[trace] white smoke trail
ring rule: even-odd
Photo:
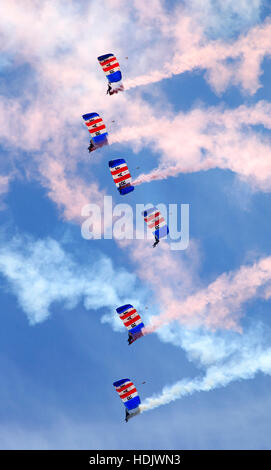
[[[184,379],[177,382],[173,385],[164,387],[162,391],[159,395],[154,395],[146,399],[141,406],[141,411],[147,411],[166,404],[196,392],[213,390],[220,387],[225,387],[230,383],[237,380],[251,379],[259,372],[266,374],[271,375],[271,348],[264,349],[259,345],[255,345],[252,348],[245,344],[241,353],[242,359],[238,354],[224,364],[218,363],[207,368],[206,373],[203,377],[198,377],[191,379]]]
[[[270,54],[270,25],[267,19],[263,24],[252,27],[247,33],[242,34],[234,41],[220,40],[222,39],[209,40],[203,30],[216,27],[223,22],[223,27],[219,27],[226,38],[231,28],[236,24],[234,20],[238,19],[238,27],[243,22],[251,26],[257,22],[256,18],[260,9],[249,1],[242,2],[242,6],[220,0],[223,6],[216,10],[205,0],[202,13],[202,5],[196,4],[192,7],[189,0],[187,8],[176,9],[173,18],[156,5],[153,9],[151,21],[154,25],[155,19],[159,18],[161,42],[171,41],[167,47],[166,62],[162,64],[163,56],[162,52],[157,57],[156,50],[152,51],[151,68],[150,72],[125,81],[125,90],[129,90],[139,86],[149,85],[185,72],[192,71],[197,68],[208,70],[207,78],[216,91],[221,92],[228,84],[230,77],[241,82],[242,86],[250,92],[255,92],[258,85],[257,81],[260,73],[258,63],[266,55]],[[237,61],[234,65],[226,63],[229,58]],[[144,18],[146,21],[146,11],[144,7]],[[250,52],[253,44],[253,54]],[[243,72],[247,68],[248,73]]]
[[[231,80],[236,83],[239,82],[246,91],[250,93],[255,93],[259,87],[260,63],[266,55],[270,55],[270,45],[271,25],[269,17],[265,22],[250,29],[247,34],[240,36],[236,41],[231,43],[218,40],[208,41],[202,36],[197,37],[197,41],[191,45],[189,49],[182,53],[177,50],[175,50],[171,60],[167,62],[158,70],[153,70],[149,73],[125,81],[125,89],[128,90],[136,87],[158,82],[164,79],[190,71],[197,69],[208,70],[206,77],[215,90],[219,93],[225,89]],[[182,36],[181,25],[177,35],[182,42],[189,43],[190,36]],[[236,61],[235,65],[227,64],[227,59],[232,59]]]
[[[145,334],[155,331],[158,325],[163,328],[157,331],[161,340],[182,348],[188,359],[203,371],[201,375],[191,378],[185,378],[170,386],[165,386],[159,395],[154,395],[146,399],[142,405],[141,411],[146,411],[166,404],[196,392],[207,391],[226,386],[234,381],[252,378],[259,372],[271,375],[271,332],[268,326],[254,320],[246,319],[250,326],[241,325],[242,334],[231,331],[225,331],[225,327],[232,325],[231,320],[234,316],[234,312],[239,311],[244,308],[247,302],[259,297],[268,301],[270,297],[270,270],[271,256],[261,259],[250,266],[243,266],[235,272],[221,275],[205,289],[196,292],[183,301],[187,306],[182,309],[182,302],[172,303],[167,286],[160,284],[156,284],[157,292],[161,293],[164,287],[167,301],[163,308],[170,308],[164,317],[153,317],[151,322],[156,322],[156,326],[146,326]],[[206,318],[204,322],[205,326],[201,329],[199,326],[191,327],[191,316],[196,310],[199,315],[199,320],[203,319],[203,312],[212,317],[211,324]],[[185,312],[189,312],[190,327],[184,326],[185,315],[182,320],[183,325],[178,321]],[[221,329],[215,332],[208,330],[208,326],[220,321],[219,325]],[[173,323],[166,324],[170,319]]]
[[[213,168],[215,163],[210,159],[206,159],[206,160],[197,164],[197,168],[195,165],[190,165],[178,164],[171,166],[162,168],[158,167],[147,174],[141,173],[138,177],[133,183],[134,186],[138,186],[138,185],[155,181],[167,179],[169,177],[177,177],[181,173],[192,173],[196,171],[206,171]]]
[[[133,182],[135,186],[184,174],[208,170],[216,168],[223,170],[230,170],[248,183],[253,189],[267,191],[271,190],[271,141],[269,135],[259,130],[259,126],[271,130],[271,104],[263,100],[254,105],[242,105],[234,109],[226,109],[222,107],[196,108],[187,113],[179,112],[174,115],[166,114],[163,118],[154,116],[152,111],[145,107],[146,123],[136,125],[133,118],[127,118],[125,126],[111,136],[110,143],[130,143],[135,153],[146,146],[161,155],[158,166],[147,173],[140,173]],[[135,107],[134,116],[138,119],[139,108]],[[250,165],[246,164],[249,159]]]
[[[193,70],[196,66],[192,64],[190,65],[181,61],[178,66],[178,68],[175,64],[174,68],[171,63],[166,63],[163,67],[163,71],[156,70],[144,75],[139,76],[133,79],[127,79],[125,82],[125,91],[136,87],[150,84],[159,82],[164,79],[173,77],[175,75],[184,73],[184,72]]]

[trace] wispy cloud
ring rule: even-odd
[[[58,303],[68,309],[75,308],[82,300],[86,309],[112,309],[128,300],[129,294],[136,291],[136,277],[122,268],[116,269],[109,258],[95,252],[95,256],[90,255],[83,265],[64,249],[61,244],[51,238],[40,240],[34,240],[25,236],[19,236],[8,242],[4,237],[0,243],[0,272],[6,281],[5,285],[17,298],[20,306],[26,314],[31,324],[42,322],[49,316],[52,306]],[[137,294],[140,298],[140,290]]]
[[[162,392],[146,399],[142,406],[142,411],[146,411],[166,404],[196,392],[209,391],[220,387],[224,387],[237,380],[245,380],[254,378],[257,373],[261,373],[271,375],[271,349],[267,344],[267,337],[269,337],[268,343],[270,344],[270,331],[266,328],[265,335],[262,328],[255,326],[243,335],[234,335],[219,337],[201,332],[198,336],[198,332],[186,331],[186,341],[182,345],[192,360],[205,369],[205,373],[192,379],[186,378],[181,380],[170,386],[163,387]]]
[[[210,328],[214,328],[235,329],[241,332],[240,319],[242,318],[244,305],[250,300],[260,297],[268,298],[269,296],[271,281],[271,256],[260,260],[249,266],[242,266],[235,271],[222,274],[205,288],[199,290],[183,299],[181,295],[176,294],[176,290],[169,285],[163,280],[158,281],[157,276],[153,271],[150,277],[151,282],[155,279],[157,288],[157,295],[163,300],[163,313],[158,317],[153,318],[150,325],[147,326],[146,331],[151,332],[155,330],[164,324],[175,320],[192,325],[204,325]],[[181,270],[181,266],[176,273],[177,276]]]
[[[261,25],[256,26],[233,42],[219,40],[211,41],[205,34],[195,12],[201,6],[195,4],[190,13],[184,6],[178,5],[173,14],[167,10],[163,2],[154,0],[149,10],[140,0],[129,4],[120,0],[105,2],[110,21],[104,23],[105,4],[102,0],[99,5],[71,2],[68,7],[60,1],[54,3],[46,2],[41,5],[34,1],[29,0],[22,5],[15,1],[1,2],[0,15],[1,52],[12,59],[14,76],[19,65],[26,64],[30,71],[22,83],[17,81],[16,96],[0,97],[0,134],[2,145],[10,152],[10,167],[16,162],[18,169],[23,158],[23,167],[28,177],[37,179],[48,188],[48,193],[68,220],[78,220],[80,212],[77,207],[86,201],[100,201],[100,190],[90,172],[85,177],[78,167],[86,162],[87,133],[81,122],[81,115],[91,110],[103,110],[103,116],[107,125],[115,116],[116,97],[109,99],[105,95],[106,81],[95,59],[102,51],[113,50],[118,56],[123,68],[126,90],[134,83],[133,75],[136,62],[138,72],[148,79],[135,78],[136,84],[153,82],[167,76],[198,68],[207,71],[206,78],[217,92],[221,92],[229,85],[242,86],[248,93],[253,93],[259,88],[260,66],[262,60],[269,52],[271,26],[268,20]],[[216,167],[229,168],[249,179],[254,170],[244,169],[243,157],[234,162],[228,154],[234,143],[236,152],[243,149],[243,154],[253,158],[258,180],[258,187],[265,189],[268,185],[262,174],[268,165],[269,153],[269,140],[258,139],[253,133],[247,138],[236,127],[223,138],[224,124],[221,129],[208,131],[205,125],[206,112],[201,110],[196,113],[174,115],[163,106],[163,111],[159,110],[164,125],[153,117],[153,108],[137,94],[131,98],[128,91],[118,96],[119,127],[125,122],[125,128],[110,141],[126,143],[128,135],[139,135],[137,145],[148,140],[135,124],[144,109],[148,132],[153,130],[155,135],[161,134],[161,128],[169,131],[167,136],[152,144],[157,151],[173,155],[171,161],[162,163],[162,168],[150,175],[150,180],[181,171],[190,171],[185,161],[192,161],[191,172]],[[175,155],[179,143],[170,138],[170,131],[174,126],[179,129],[185,154],[180,156],[181,162]],[[220,19],[224,17],[225,10],[235,12],[239,18],[244,5],[239,5],[239,9],[231,2],[226,3],[217,14]],[[253,8],[249,7],[249,19],[261,6],[253,1]],[[267,155],[265,161],[256,163],[254,153]],[[209,127],[213,127],[213,121],[221,116],[218,111],[209,120]],[[89,52],[89,31],[92,31],[91,56]],[[201,142],[201,146],[193,149],[192,142]],[[27,152],[27,159],[22,157],[22,151]],[[142,176],[139,181],[147,181],[148,177]],[[159,70],[154,67],[153,63],[159,63]],[[54,175],[53,162],[58,170]],[[57,178],[61,183],[57,189],[56,183]],[[79,203],[73,207],[74,199]],[[45,174],[47,164],[50,170]],[[250,25],[248,17],[245,22]]]
[[[197,275],[199,264],[199,256],[196,246],[192,246],[191,252],[178,257],[170,251],[166,243],[159,247],[159,253],[149,253],[142,240],[141,246],[130,245],[130,254],[135,264],[135,269],[139,278],[152,290],[152,315],[145,315],[145,334],[156,333],[162,341],[170,343],[182,350],[186,356],[201,372],[194,377],[178,380],[175,384],[165,386],[162,391],[146,399],[141,406],[143,412],[166,404],[196,392],[208,391],[227,386],[234,381],[252,379],[258,373],[271,375],[271,351],[270,346],[271,332],[268,325],[264,325],[254,317],[246,315],[248,308],[255,308],[253,302],[259,298],[269,301],[271,296],[271,257],[262,258],[249,265],[244,265],[234,271],[222,274],[208,285],[204,287]],[[161,313],[153,314],[153,309]],[[140,256],[144,250],[144,259]],[[246,322],[242,321],[246,316]]]
[[[181,173],[204,171],[214,168],[228,169],[234,172],[242,179],[250,183],[251,187],[257,190],[270,191],[271,187],[271,144],[270,137],[264,133],[261,129],[271,130],[270,110],[270,103],[260,100],[257,104],[249,106],[243,105],[235,109],[226,109],[222,107],[198,108],[193,109],[187,113],[167,114],[158,118],[148,109],[144,108],[147,118],[143,125],[135,124],[125,127],[113,136],[113,142],[135,142],[138,149],[147,145],[162,155],[159,166],[147,174],[142,174],[135,180],[134,185],[177,176]]]
[[[243,333],[242,321],[248,304],[258,298],[268,300],[271,296],[271,256],[264,257],[257,260],[252,264],[243,265],[235,270],[223,273],[207,285],[204,285],[198,274],[200,263],[200,252],[195,241],[191,241],[189,248],[184,252],[177,253],[171,251],[169,246],[166,242],[159,244],[159,249],[155,252],[149,249],[149,242],[136,240],[136,244],[132,241],[128,243],[126,249],[134,263],[134,268],[138,278],[153,291],[152,310],[155,306],[157,313],[148,317],[148,321],[145,321],[145,333],[151,333],[166,325],[177,322],[181,325],[196,328],[204,327],[211,331],[220,330],[231,330]]]
[[[199,107],[187,113],[173,113],[169,106],[149,105],[140,95],[140,89],[131,97],[128,90],[137,86],[151,84],[184,72],[200,69],[217,95],[233,85],[252,95],[260,88],[261,65],[264,58],[270,55],[271,24],[268,20],[231,40],[210,39],[210,34],[221,38],[221,24],[225,25],[225,15],[237,14],[233,31],[226,22],[227,34],[236,33],[239,27],[246,29],[258,19],[260,2],[215,2],[222,10],[211,10],[213,2],[194,1],[191,13],[181,5],[169,15],[160,0],[150,2],[115,0],[95,2],[39,2],[28,0],[22,3],[10,0],[0,3],[0,35],[2,52],[12,60],[14,76],[19,65],[24,64],[30,68],[30,78],[26,77],[22,86],[19,79],[15,95],[8,98],[0,96],[0,130],[1,144],[9,153],[11,167],[15,161],[23,166],[28,178],[34,178],[47,188],[48,194],[68,220],[79,220],[82,206],[89,202],[101,204],[102,192],[90,172],[85,174],[78,168],[86,162],[87,133],[81,122],[83,112],[102,110],[106,124],[116,117],[116,100],[105,96],[106,81],[95,58],[103,52],[112,51],[119,57],[124,71],[126,92],[117,96],[119,123],[120,131],[110,135],[112,144],[131,142],[137,149],[147,145],[162,155],[159,167],[147,175],[138,177],[137,184],[176,175],[182,172],[203,171],[213,168],[230,169],[258,189],[270,192],[271,155],[269,138],[254,128],[259,125],[271,130],[270,105],[264,102],[231,110]],[[196,378],[182,380],[164,389],[160,395],[148,399],[143,405],[143,409],[150,409],[197,391],[205,391],[224,386],[235,380],[251,378],[258,372],[270,374],[271,353],[262,333],[255,328],[240,334],[242,317],[247,302],[258,297],[270,298],[271,261],[268,257],[230,273],[224,273],[207,286],[203,286],[197,275],[198,253],[195,245],[180,259],[171,253],[165,243],[156,252],[144,250],[144,264],[139,242],[132,252],[139,278],[153,290],[159,316],[151,319],[146,331],[156,331],[160,338],[181,347],[187,355],[203,372]],[[86,309],[105,309],[104,322],[113,316],[108,313],[121,303],[130,302],[137,292],[136,277],[125,270],[115,268],[106,256],[90,257],[83,266],[57,242],[51,238],[39,241],[21,236],[8,241],[4,238],[0,244],[0,268],[6,287],[13,292],[31,324],[45,321],[56,304],[71,310],[82,301]],[[9,186],[5,176],[0,182],[4,192]],[[161,277],[161,263],[167,270],[169,278]],[[138,124],[144,114],[144,126]],[[109,20],[104,20],[105,9]]]
[[[236,40],[232,42],[219,40],[210,40],[204,36],[199,26],[195,25],[193,18],[180,15],[175,23],[173,35],[176,43],[175,47],[172,49],[171,56],[166,58],[162,63],[159,68],[152,67],[151,71],[143,75],[127,80],[126,85],[126,89],[158,82],[162,80],[189,71],[197,69],[207,70],[205,77],[216,93],[222,93],[230,85],[234,85],[241,86],[246,93],[253,94],[257,91],[260,86],[261,64],[263,58],[270,55],[269,43],[271,35],[271,28],[270,21],[266,20],[263,24],[255,26],[244,35],[242,35]]]
[[[88,141],[88,134],[82,122],[82,113],[103,110],[103,116],[110,130],[109,124],[115,113],[114,96],[111,100],[105,96],[106,80],[97,63],[97,58],[102,52],[112,48],[117,54],[120,32],[123,27],[125,15],[111,7],[110,14],[110,22],[104,23],[104,3],[84,5],[71,2],[69,6],[60,1],[51,4],[47,2],[41,5],[29,0],[23,6],[12,0],[1,4],[0,11],[5,17],[5,21],[0,21],[1,51],[13,58],[13,72],[15,77],[19,64],[27,64],[30,71],[22,83],[17,80],[16,94],[8,97],[0,96],[0,129],[1,144],[8,151],[7,160],[11,168],[15,161],[19,169],[23,162],[23,170],[29,179],[39,180],[48,190],[48,194],[58,206],[66,220],[79,220],[82,208],[87,202],[101,203],[102,192],[89,168],[84,173],[78,168],[78,164],[84,165],[89,162],[87,149]],[[91,46],[92,52],[90,57],[89,50],[89,30],[92,34]],[[120,96],[120,101],[124,107],[125,99]],[[22,153],[27,153],[27,159]]]

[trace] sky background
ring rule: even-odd
[[[0,7],[0,288],[1,316],[0,341],[0,449],[270,449],[271,324],[270,317],[271,278],[271,220],[268,213],[271,203],[271,62],[271,9],[268,0],[149,0],[66,1],[2,0]],[[190,243],[186,251],[170,251],[170,240],[163,240],[154,251],[151,240],[84,240],[81,234],[82,207],[93,202],[103,208],[103,196],[113,197],[113,205],[129,202],[135,211],[136,204],[190,204]],[[127,376],[136,383],[145,411],[127,424],[124,420],[125,410],[111,383]],[[134,304],[151,332],[128,348],[127,335],[114,310],[125,302]],[[109,133],[110,145],[88,155],[89,136],[81,115],[95,111],[103,117]],[[106,97],[107,82],[96,57],[113,52],[121,64],[125,92]],[[125,157],[136,185],[134,192],[123,198],[117,192],[108,168],[108,160]]]

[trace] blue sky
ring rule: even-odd
[[[0,449],[269,449],[271,364],[270,295],[271,291],[270,230],[270,113],[270,26],[268,5],[262,1],[221,1],[166,2],[153,0],[150,9],[140,0],[127,4],[121,0],[78,2],[47,1],[40,6],[30,0],[23,10],[15,1],[4,2],[0,9],[2,43],[0,54],[0,219],[0,289],[2,326],[0,333]],[[81,208],[90,202],[102,206],[104,195],[112,196],[114,205],[126,202],[135,210],[136,204],[190,204],[190,245],[185,251],[171,251],[169,241],[163,240],[153,252],[152,241],[84,240],[81,233]],[[158,320],[160,328],[128,347],[126,332],[116,317],[115,308],[129,302],[135,305],[147,326]],[[137,386],[146,411],[125,425],[123,406],[112,385],[114,381],[129,376]],[[111,97],[106,96],[106,81],[96,57],[107,52],[114,52],[122,65],[125,92]],[[88,134],[81,117],[85,112],[99,112],[106,123],[111,144],[88,156]],[[132,177],[140,182],[124,200],[116,191],[107,163],[111,158],[126,158]],[[153,169],[160,177],[153,181]]]

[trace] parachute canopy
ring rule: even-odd
[[[132,381],[130,379],[126,378],[127,379],[122,379],[115,382],[113,384],[115,387],[118,394],[128,411],[134,413],[139,406],[141,402],[136,388]]]
[[[91,140],[93,145],[94,146],[92,150],[96,150],[96,149],[108,144],[108,140],[107,139],[108,133],[105,125],[102,118],[100,117],[98,113],[89,113],[82,116],[88,129],[91,136]]]
[[[113,178],[116,185],[121,195],[124,195],[134,190],[134,186],[131,185],[131,176],[127,165],[125,160],[123,159],[117,159],[113,160],[111,160],[108,164]]]
[[[143,336],[142,330],[144,327],[144,323],[143,323],[141,318],[136,309],[130,304],[127,304],[117,308],[116,310],[124,324],[124,325],[128,330],[129,334],[129,338],[131,335],[131,339],[129,339],[129,344],[130,344],[142,336]]]
[[[98,57],[98,60],[108,80],[108,81],[112,87],[112,92],[111,90],[110,94],[117,93],[118,91],[122,91],[125,89],[124,88],[121,81],[122,80],[122,76],[119,63],[115,56],[113,54],[109,53]]]
[[[165,237],[169,232],[169,230],[165,220],[158,209],[156,207],[152,207],[152,208],[146,210],[142,212],[144,219],[147,224],[148,228],[152,230],[153,235],[159,239]]]

